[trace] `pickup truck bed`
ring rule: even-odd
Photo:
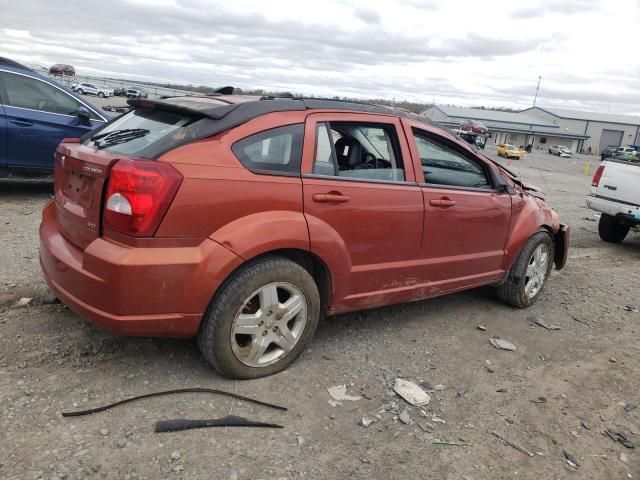
[[[608,159],[603,161],[596,171],[592,183],[591,192],[586,201],[588,207],[602,213],[599,225],[599,232],[602,239],[609,242],[618,243],[624,240],[630,229],[640,227],[640,163],[634,163],[618,160]]]

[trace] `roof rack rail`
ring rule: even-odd
[[[12,60],[5,57],[0,57],[0,66],[6,66],[19,69],[32,71],[29,67]]]
[[[301,97],[294,97],[292,93],[288,92],[283,92],[279,93],[275,93],[271,95],[264,95],[258,99],[261,100],[268,100],[289,99],[294,99],[299,100],[303,98]]]

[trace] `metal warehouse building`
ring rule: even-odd
[[[511,112],[437,105],[433,105],[424,110],[421,114],[445,126],[456,127],[464,120],[474,120],[483,122],[490,129],[493,144],[508,143],[518,146],[532,144],[534,149],[545,150],[551,145],[563,145],[569,147],[573,152],[598,153],[608,146],[616,146],[640,143],[640,118],[629,116],[544,107],[533,107],[517,112]]]

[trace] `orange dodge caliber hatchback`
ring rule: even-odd
[[[128,101],[135,109],[80,139],[65,139],[55,155],[55,199],[43,208],[40,260],[46,281],[64,303],[96,325],[116,334],[196,338],[207,361],[222,374],[234,378],[255,378],[282,371],[308,346],[321,316],[423,299],[484,285],[495,285],[499,299],[521,309],[532,304],[540,295],[553,266],[563,268],[567,256],[569,231],[539,195],[507,170],[474,151],[449,132],[418,116],[382,107],[327,100],[217,96]]]

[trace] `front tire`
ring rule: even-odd
[[[81,89],[77,89],[76,92],[81,95],[85,94],[83,93],[85,92]]]
[[[527,242],[514,263],[504,283],[497,286],[497,293],[500,300],[517,308],[526,308],[532,305],[540,295],[552,270],[554,255],[554,244],[549,232],[541,231],[532,236]]]
[[[103,92],[98,92],[98,95],[96,95],[100,98],[104,98],[104,96],[105,96]]]
[[[613,216],[603,213],[600,218],[598,228],[599,235],[602,240],[611,243],[621,243],[625,238],[630,230],[630,226],[622,224],[616,220]]]
[[[315,332],[320,316],[320,297],[317,286],[312,277],[302,266],[286,258],[278,256],[268,256],[243,266],[225,282],[208,307],[197,335],[198,344],[206,360],[223,376],[238,379],[253,379],[278,373],[288,367],[303,351]]]

